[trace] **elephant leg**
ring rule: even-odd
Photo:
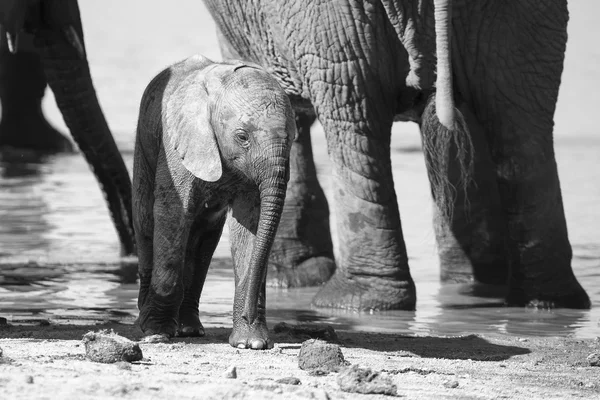
[[[568,11],[566,1],[547,2],[542,12],[538,2],[528,0],[510,4],[503,2],[474,2],[462,1],[455,4],[453,27],[455,48],[454,52],[456,84],[460,93],[485,131],[496,168],[497,183],[507,231],[507,254],[510,270],[508,303],[514,305],[529,305],[547,307],[590,308],[590,299],[575,277],[571,267],[572,251],[569,241],[553,144],[553,118],[560,84],[567,38]]]
[[[2,106],[2,115],[0,123],[0,146],[8,146],[18,148],[25,148],[43,152],[72,152],[74,148],[70,140],[57,131],[46,119],[42,111],[42,101],[47,84],[41,60],[33,45],[33,39],[31,35],[23,33],[19,37],[19,46],[17,54],[11,54],[8,49],[7,40],[2,40],[0,47],[0,99]],[[5,38],[7,33],[0,28],[0,37]]]
[[[327,281],[334,272],[335,266],[329,222],[329,211],[326,197],[318,181],[313,156],[310,132],[310,128],[317,117],[300,112],[296,116],[298,136],[292,145],[290,157],[290,177],[287,188],[286,199],[275,241],[270,255],[267,285],[274,287],[298,287],[320,285]]]
[[[229,219],[230,237],[234,265],[235,285],[233,316],[233,329],[229,339],[230,346],[242,348],[264,349],[270,346],[266,321],[266,274],[264,277],[258,292],[257,316],[252,323],[249,322],[245,307],[246,295],[249,290],[249,283],[252,272],[249,267],[251,264],[252,254],[255,244],[259,213],[259,203],[258,194],[245,192],[244,196],[238,196],[233,202],[231,208],[231,215]]]
[[[330,108],[320,107],[319,117],[327,135],[329,155],[333,162],[333,197],[338,236],[337,268],[335,274],[319,291],[313,301],[316,306],[363,310],[414,309],[416,302],[415,286],[410,274],[392,173],[390,150],[390,136],[393,119],[393,104],[387,110],[384,105],[389,105],[382,94],[372,93],[361,101],[331,108],[339,113],[330,115]],[[356,121],[357,115],[361,115],[360,121]]]
[[[108,207],[120,240],[122,255],[132,255],[136,254],[132,221],[131,186],[130,176],[101,109],[93,84],[89,67],[85,53],[83,34],[77,1],[55,2],[39,2],[41,16],[45,18],[43,26],[36,31],[35,43],[40,52],[45,75],[67,126],[95,175],[105,195]]]
[[[148,237],[147,232],[138,232],[138,236],[142,239],[143,250],[140,262],[140,277],[139,316],[138,320],[141,330],[148,335],[162,335],[171,337],[176,334],[178,326],[178,315],[184,294],[184,260],[191,219],[184,208],[180,196],[182,188],[176,189],[173,180],[178,179],[166,166],[165,153],[161,151],[156,175],[154,192],[154,205],[152,209],[153,219],[152,246],[150,252],[147,241]],[[148,268],[148,257],[152,256],[152,269]],[[179,180],[182,185],[187,184]]]
[[[434,227],[439,255],[442,281],[449,282],[476,282],[490,284],[504,285],[508,283],[508,261],[505,248],[506,228],[498,187],[495,176],[495,170],[485,132],[466,104],[462,103],[459,108],[468,126],[475,157],[473,167],[472,182],[465,191],[457,189],[452,210],[449,215],[440,211],[444,204],[439,204],[434,191]],[[448,181],[455,187],[460,187],[461,172],[455,155],[450,155],[449,159],[451,164],[448,170]],[[423,136],[437,133],[422,131]],[[428,170],[430,177],[437,172]],[[422,129],[431,124],[422,124]],[[432,97],[429,101],[434,101]]]
[[[186,249],[184,271],[184,293],[183,300],[179,309],[179,321],[178,336],[204,336],[205,332],[199,317],[199,302],[200,298],[212,257],[220,239],[226,218],[226,213],[222,212],[218,215],[215,223],[209,225],[204,218],[198,218],[194,223],[191,228]],[[205,228],[210,225],[210,229]]]

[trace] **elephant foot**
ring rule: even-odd
[[[172,313],[150,312],[144,306],[140,311],[137,321],[141,330],[146,336],[161,335],[165,336],[169,338],[176,336],[178,325],[176,319],[169,316]]]
[[[178,332],[177,330],[177,336],[182,337],[201,337],[205,336],[205,331],[197,315],[197,314],[186,315],[184,312],[180,312]]]
[[[317,307],[330,308],[338,308],[350,310],[368,311],[375,310],[379,311],[388,310],[414,310],[416,305],[416,293],[414,282],[410,279],[401,281],[378,277],[355,277],[348,278],[337,271],[332,278],[320,289],[313,300],[313,305]]]
[[[335,263],[332,257],[324,256],[314,256],[297,263],[292,263],[288,266],[285,266],[280,263],[270,263],[268,272],[266,285],[269,287],[281,288],[304,287],[321,285],[326,282],[331,277],[335,270]]]
[[[248,324],[246,319],[242,318],[239,322],[234,323],[233,330],[229,338],[230,345],[234,347],[243,349],[264,350],[272,347],[273,343],[269,340],[268,333],[268,328],[264,319],[258,320],[254,323],[252,325]]]
[[[507,306],[518,307],[528,307],[540,309],[570,308],[575,309],[590,309],[591,303],[589,297],[583,288],[577,282],[571,289],[567,288],[559,293],[541,293],[529,292],[520,288],[516,289],[511,289],[506,301]]]

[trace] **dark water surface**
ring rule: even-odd
[[[467,285],[440,285],[438,265],[431,222],[431,200],[418,138],[414,126],[399,124],[394,126],[392,162],[412,274],[417,286],[418,300],[416,312],[355,313],[315,310],[309,306],[316,289],[268,290],[269,322],[322,321],[350,329],[426,334],[449,334],[495,332],[510,335],[550,335],[592,337],[600,335],[600,144],[596,119],[600,105],[599,47],[589,45],[589,38],[600,35],[600,28],[594,16],[600,12],[600,3],[590,0],[570,2],[569,43],[556,117],[556,148],[570,239],[573,247],[573,265],[576,275],[591,297],[594,306],[591,311],[518,309],[500,307],[502,297],[485,289],[481,298]],[[101,193],[87,165],[79,154],[42,157],[5,153],[0,155],[0,315],[15,323],[48,319],[57,323],[84,323],[114,319],[132,323],[137,315],[136,270],[128,260],[120,260],[118,242]],[[173,0],[166,9],[162,2],[143,0],[80,0],[88,55],[101,103],[128,165],[132,165],[133,138],[139,101],[146,84],[165,66],[195,53],[218,59],[219,55],[213,23],[198,0]],[[208,276],[201,304],[201,317],[204,324],[210,326],[230,326],[233,294],[233,276],[229,262],[228,237],[226,231]],[[321,183],[330,197],[330,168],[327,160],[324,136],[318,126],[314,128],[313,140]],[[64,131],[64,125],[51,96],[47,95],[44,107],[52,123]]]

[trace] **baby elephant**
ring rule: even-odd
[[[269,346],[265,314],[265,286],[268,256],[275,236],[283,206],[289,174],[289,154],[296,132],[295,117],[288,98],[277,82],[260,66],[242,62],[215,63],[202,56],[194,56],[166,69],[153,79],[146,89],[141,101],[135,149],[133,177],[133,199],[134,221],[139,260],[140,289],[138,301],[140,327],[147,335],[182,336],[203,336],[204,330],[199,318],[198,305],[208,268],[228,214],[235,276],[235,291],[233,313],[233,330],[228,341],[234,347],[264,349]]]

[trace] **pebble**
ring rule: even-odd
[[[348,364],[345,360],[339,345],[316,339],[311,339],[302,343],[298,358],[298,364],[300,369],[307,370],[312,370],[316,369],[331,372],[335,372],[339,371],[340,367],[345,366]]]
[[[226,371],[224,377],[230,379],[236,379],[237,377],[237,370],[236,366],[230,366]]]
[[[600,353],[591,353],[591,354],[587,356],[587,360],[590,366],[594,366],[596,367],[600,366]]]
[[[26,375],[25,382],[28,384],[32,384],[34,383],[34,379],[33,376],[29,375],[27,377]]]
[[[356,365],[343,369],[338,375],[337,382],[341,390],[347,392],[366,394],[381,394],[393,396],[397,396],[398,395],[396,386],[389,377],[383,375],[379,372],[375,371],[375,372],[368,368],[361,368]]]
[[[125,361],[129,362],[142,360],[143,356],[142,352],[138,344],[113,332],[103,330],[98,332],[88,332],[83,337],[83,341],[85,345],[86,357],[92,361],[103,363],[113,363],[121,361]]]
[[[446,381],[443,383],[444,387],[449,388],[456,388],[459,386],[459,382],[455,380],[448,380],[450,381]]]
[[[115,364],[116,365],[118,369],[127,370],[131,370],[131,364],[127,362],[123,361],[120,361]]]
[[[276,384],[277,383],[292,385],[300,385],[301,383],[300,379],[299,379],[295,377],[291,376],[289,377],[284,377],[276,380]]]

